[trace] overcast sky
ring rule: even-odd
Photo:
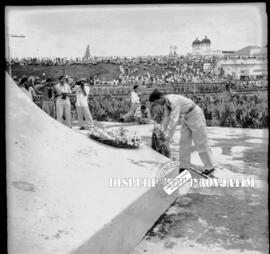
[[[37,56],[83,56],[86,46],[90,44],[90,53],[97,56],[128,55],[168,55],[170,45],[177,45],[179,55],[192,51],[191,44],[197,37],[200,41],[205,35],[212,40],[212,49],[231,50],[237,50],[250,45],[263,46],[267,45],[267,18],[264,3],[250,4],[218,4],[168,5],[100,6],[81,6],[37,7],[6,7],[6,26],[9,36],[10,53],[12,57]],[[26,36],[25,38],[11,37],[11,34]]]

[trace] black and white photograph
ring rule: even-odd
[[[267,7],[265,2],[243,3],[146,4],[32,5],[5,5],[5,67],[6,175],[7,209],[7,248],[9,254],[249,254],[265,254],[269,252],[268,184],[268,100]]]

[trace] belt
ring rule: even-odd
[[[188,110],[186,113],[186,114],[190,113],[194,108],[195,110],[196,104],[193,104]]]

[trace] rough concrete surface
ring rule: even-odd
[[[135,249],[134,254],[147,253],[151,254],[206,253],[226,253],[230,254],[239,253],[268,253],[269,248],[268,235],[268,164],[268,129],[245,129],[231,128],[209,127],[207,130],[217,170],[214,174],[216,178],[233,179],[254,179],[254,187],[242,188],[238,187],[232,188],[191,188],[187,194],[179,197],[159,219]],[[142,135],[145,144],[150,145],[153,126],[133,126],[125,127],[131,130],[135,130]],[[180,127],[178,127],[171,144],[174,159],[180,159],[178,154],[180,134]],[[192,161],[198,168],[202,167],[198,154],[193,146]]]
[[[168,202],[162,199],[155,189],[147,187],[143,188],[112,188],[109,184],[109,177],[127,177],[150,178],[154,177],[158,167],[169,160],[143,145],[137,150],[118,149],[98,143],[63,125],[51,118],[26,97],[7,75],[6,82],[7,120],[7,156],[8,230],[8,249],[10,254],[20,254],[107,253],[129,253],[168,207]]]

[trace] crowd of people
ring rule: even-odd
[[[96,86],[103,87],[126,86],[133,87],[134,85],[150,87],[154,87],[158,86],[165,87],[171,86],[182,89],[185,84],[189,86],[189,90],[194,89],[194,83],[198,88],[196,92],[202,92],[213,83],[213,91],[222,84],[228,81],[233,81],[236,90],[255,89],[264,89],[268,86],[268,81],[264,80],[251,79],[246,77],[244,80],[237,80],[230,76],[223,73],[217,66],[218,61],[221,59],[221,56],[181,56],[173,58],[168,56],[163,56],[125,57],[97,57],[93,56],[88,60],[79,57],[73,58],[66,58],[56,57],[50,58],[46,57],[24,58],[11,58],[10,65],[39,65],[48,66],[67,65],[80,64],[95,65],[99,63],[109,63],[119,66],[118,77],[112,80],[104,80],[103,76],[97,73],[91,77],[91,82]],[[230,58],[229,56],[222,58]]]
[[[86,79],[82,78],[76,81],[72,79],[68,79],[65,75],[61,75],[56,82],[52,78],[48,78],[40,83],[36,82],[35,77],[24,77],[19,81],[18,85],[27,96],[30,100],[34,101],[37,96],[42,99],[40,106],[47,114],[56,119],[60,122],[71,128],[72,121],[71,110],[72,112],[71,105],[72,104],[74,105],[77,113],[78,123],[81,130],[93,124],[93,120],[90,111],[88,103],[88,99],[90,91],[90,87],[85,83],[87,83]],[[75,103],[72,103],[70,98],[73,93],[76,97]]]
[[[45,80],[41,80],[33,76],[22,78],[16,82],[26,94],[46,112],[51,116],[62,122],[68,126],[71,126],[71,121],[78,118],[81,129],[92,123],[92,118],[113,121],[136,121],[139,123],[151,122],[151,118],[157,120],[162,112],[153,111],[147,103],[140,103],[140,99],[143,95],[144,86],[134,85],[132,90],[130,99],[123,102],[123,98],[113,97],[109,94],[106,98],[106,102],[101,108],[94,110],[99,107],[93,104],[100,104],[95,98],[93,91],[95,86],[85,79],[80,79],[76,81],[70,77],[62,76],[55,80],[48,78]],[[247,128],[266,128],[268,117],[268,101],[267,94],[258,91],[250,94],[238,93],[234,88],[234,83],[227,83],[226,88],[223,93],[187,94],[185,95],[190,98],[203,109],[207,122],[208,126],[227,126]],[[101,99],[104,95],[100,94]]]

